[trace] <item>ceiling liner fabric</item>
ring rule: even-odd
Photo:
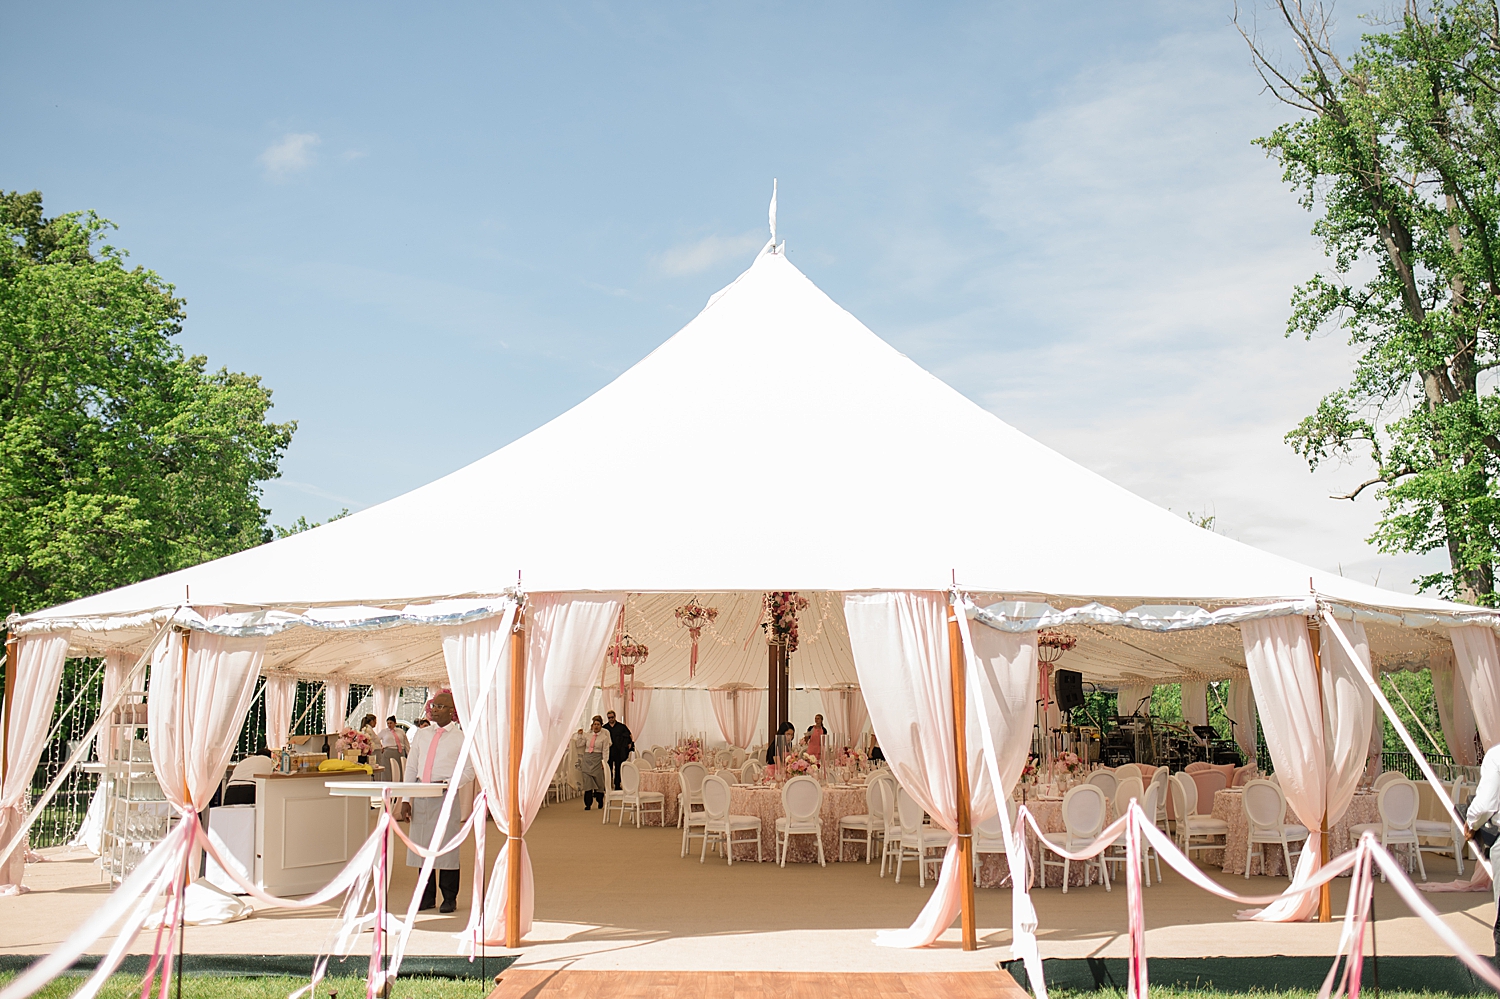
[[[609,384],[564,414],[473,464],[406,494],[327,525],[201,565],[11,620],[24,632],[67,632],[73,654],[140,647],[183,602],[226,607],[231,615],[261,615],[268,667],[311,677],[333,673],[372,682],[442,677],[437,626],[416,609],[458,597],[484,604],[512,592],[626,592],[627,629],[653,649],[637,680],[648,687],[764,683],[765,642],[757,633],[762,592],[795,589],[814,602],[802,616],[803,645],[792,658],[795,684],[822,687],[856,682],[840,605],[845,592],[963,588],[982,606],[1002,601],[1110,607],[1057,623],[1087,633],[1102,676],[1169,671],[1178,639],[1235,630],[1235,607],[1320,598],[1389,615],[1394,623],[1496,623],[1490,611],[1372,587],[1299,564],[1199,528],[1032,440],[914,364],[841,308],[771,246],[687,326]],[[701,634],[696,675],[688,678],[689,638],[671,612],[694,595],[721,613]],[[1195,652],[1198,675],[1244,665],[1227,638]],[[1160,635],[1130,628],[1129,611],[1166,608]],[[622,466],[651,488],[610,489],[604,484]],[[359,609],[359,623],[317,621],[327,608]],[[974,513],[951,517],[958,482]],[[1015,488],[1018,475],[1047,489]]]

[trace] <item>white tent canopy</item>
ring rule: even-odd
[[[444,676],[436,624],[487,613],[492,599],[519,586],[530,592],[627,591],[626,629],[653,650],[636,681],[647,686],[765,684],[765,648],[758,631],[762,592],[795,589],[811,599],[791,675],[795,686],[826,687],[856,682],[839,592],[960,587],[982,605],[1011,601],[1044,602],[1057,610],[1102,605],[1055,621],[1081,637],[1076,662],[1101,681],[1223,675],[1244,668],[1237,628],[1203,618],[1186,634],[1160,630],[1194,611],[1277,604],[1284,613],[1309,613],[1313,595],[1362,613],[1378,663],[1418,661],[1447,640],[1438,625],[1495,622],[1490,611],[1368,586],[1269,554],[1194,526],[1026,437],[899,354],[829,298],[770,245],[684,329],[610,384],[548,424],[463,469],[393,500],[308,532],[182,571],[14,619],[19,632],[68,632],[74,654],[142,647],[161,621],[185,604],[229,612],[195,628],[270,631],[266,666],[313,677],[332,673],[358,680],[427,682]],[[672,614],[691,595],[721,614],[701,635],[697,676],[688,678],[689,639]],[[1130,621],[1118,614],[1142,604],[1155,606]]]

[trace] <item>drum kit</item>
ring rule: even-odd
[[[1241,751],[1233,739],[1222,739],[1211,726],[1191,726],[1167,721],[1144,714],[1137,713],[1113,717],[1113,729],[1104,731],[1099,743],[1098,761],[1112,767],[1130,763],[1165,766],[1177,771],[1196,761],[1218,764],[1228,763],[1238,765],[1242,763]]]

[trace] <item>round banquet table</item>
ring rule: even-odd
[[[731,788],[730,814],[757,816],[761,821],[761,855],[764,862],[776,862],[775,835],[775,821],[784,815],[781,798],[781,788],[773,785],[736,785]],[[866,813],[866,790],[864,786],[824,785],[821,810],[824,859],[829,863],[839,861],[839,822],[846,816]],[[787,862],[817,863],[817,845],[810,836],[794,836],[788,845]],[[747,841],[736,844],[734,858],[736,862],[755,860],[754,844]],[[863,860],[863,841],[856,847],[846,846],[848,860]]]
[[[1225,820],[1229,826],[1227,850],[1214,852],[1222,854],[1222,871],[1243,876],[1248,844],[1248,825],[1243,809],[1243,788],[1229,788],[1215,793],[1212,813],[1214,817]],[[1356,793],[1346,814],[1330,831],[1330,856],[1336,856],[1350,849],[1351,843],[1349,832],[1350,826],[1380,821],[1376,795],[1372,793]],[[1287,876],[1283,855],[1279,846],[1269,843],[1264,850],[1267,875]],[[1298,822],[1289,805],[1286,820],[1289,824]],[[1252,875],[1261,873],[1258,860],[1252,868]],[[1210,854],[1205,853],[1201,862],[1206,863]]]
[[[1062,816],[1062,799],[1041,800],[1032,798],[1025,803],[1042,829],[1049,833],[1066,831]],[[979,887],[993,888],[1008,884],[1009,870],[1008,858],[1002,854],[979,854]],[[1028,864],[1035,886],[1043,886],[1040,858],[1044,848],[1036,842],[1035,831],[1027,827],[1027,841],[1031,848]],[[1083,863],[1072,863],[1069,870],[1069,887],[1084,886],[1085,871],[1093,868]],[[1062,887],[1062,868],[1049,866],[1046,870],[1045,887]],[[1114,819],[1113,802],[1107,802],[1106,825]],[[1054,853],[1050,859],[1060,859]],[[1116,867],[1116,873],[1122,872],[1122,868]]]
[[[640,770],[640,788],[642,792],[658,792],[664,795],[665,803],[661,819],[654,809],[642,812],[641,824],[653,826],[668,825],[676,825],[680,786],[677,770],[644,770]]]

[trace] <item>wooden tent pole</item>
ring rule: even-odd
[[[1324,701],[1320,647],[1320,626],[1316,618],[1308,618],[1308,631],[1315,676],[1318,686],[1318,695],[1320,714],[1320,720],[1324,721],[1326,730],[1326,706]],[[1322,864],[1327,865],[1330,859],[1330,851],[1326,794],[1326,787],[1323,808],[1320,820],[1320,857]],[[1331,886],[1326,882],[1319,889],[1319,910],[1318,921],[1324,923],[1331,922]]]
[[[950,604],[947,616],[954,725],[957,783],[957,828],[960,868],[959,876],[962,888],[961,909],[962,947],[966,951],[977,950],[970,802],[970,787],[966,738],[966,670],[956,606]]]
[[[5,645],[5,669],[3,699],[3,709],[4,727],[0,729],[0,787],[3,787],[7,760],[7,743],[16,684],[18,649],[18,638],[13,631],[7,634]]]
[[[525,646],[524,609],[523,605],[518,607],[516,621],[511,638],[510,751],[508,763],[509,791],[508,812],[507,896],[505,946],[516,949],[521,943],[520,923],[521,913],[523,836],[521,826],[520,771],[524,743],[526,650]]]

